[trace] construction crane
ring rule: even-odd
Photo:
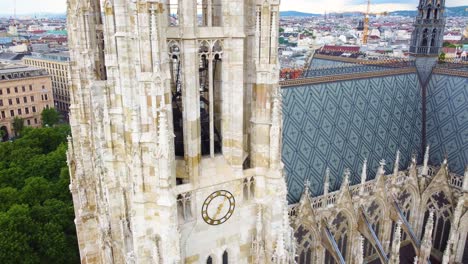
[[[367,7],[365,16],[364,21],[363,41],[362,41],[364,45],[366,45],[368,40],[369,28],[369,22],[370,4],[370,0],[368,0],[367,3]]]
[[[388,12],[371,13],[370,10],[370,4],[371,4],[370,0],[367,0],[367,7],[364,20],[364,24],[363,37],[362,41],[363,45],[366,45],[368,41],[369,33],[369,15],[380,15],[387,16],[388,14]]]

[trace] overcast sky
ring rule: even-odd
[[[291,10],[314,13],[353,11],[364,11],[367,0],[281,0],[281,10]],[[17,14],[44,12],[51,12],[56,13],[65,12],[66,8],[66,0],[16,0]],[[419,0],[371,0],[372,4],[371,10],[375,12],[401,10],[414,10]],[[0,14],[13,14],[14,10],[14,4],[15,0],[0,0]],[[446,0],[447,6],[453,6],[466,5],[468,0]]]

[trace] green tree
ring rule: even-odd
[[[446,54],[442,52],[441,54],[440,52],[439,59],[439,63],[443,63],[444,62],[446,58]]]
[[[70,182],[66,162],[67,137],[70,133],[70,126],[60,126],[38,128],[24,127],[20,137],[12,141],[0,143],[0,263],[29,263],[33,264],[52,263],[80,263],[74,219],[74,210],[71,195],[68,188]]]
[[[15,135],[15,136],[19,136],[24,127],[24,120],[23,118],[15,117],[13,121],[13,128]]]
[[[3,137],[5,137],[6,133],[7,132],[2,129],[0,129],[0,142],[4,141],[3,140]]]
[[[42,111],[41,115],[43,126],[53,126],[59,122],[60,118],[60,114],[53,108],[47,108]]]
[[[0,212],[2,211],[6,211],[13,205],[18,202],[18,191],[14,188],[10,187],[0,188]]]
[[[25,184],[21,191],[20,198],[24,204],[28,204],[32,205],[41,204],[50,197],[51,188],[51,184],[45,178],[39,177],[33,177],[26,179]]]

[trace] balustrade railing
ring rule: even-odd
[[[415,20],[416,24],[417,24],[440,25],[444,25],[445,23],[444,19],[424,19],[418,18]]]
[[[316,196],[311,198],[311,204],[313,209],[329,208],[335,206],[340,190],[336,190],[325,195]],[[449,173],[449,185],[453,188],[457,190],[461,190],[463,183],[463,176],[453,173]],[[363,195],[366,196],[372,195],[375,191],[376,185],[376,179],[365,182],[363,187],[364,191]],[[395,183],[398,187],[404,185],[408,178],[408,171],[399,171],[397,178],[395,179]],[[360,196],[361,184],[358,184],[350,186],[350,192],[354,198]],[[428,173],[427,177],[430,178],[434,177],[436,173],[441,167],[428,166]],[[393,180],[393,174],[383,176],[385,180],[387,186],[391,185]],[[299,204],[297,203],[290,206],[290,215],[294,215],[297,213],[296,211]],[[417,171],[418,175],[422,175],[423,166],[418,166]]]

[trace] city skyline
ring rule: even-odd
[[[316,3],[320,1],[306,0],[282,0],[280,9],[283,11],[288,11],[292,10],[313,13],[337,12],[352,11],[365,11],[367,0],[328,0],[326,5]],[[43,0],[39,2],[35,0],[16,0],[16,14],[20,15],[40,13],[64,13],[66,10],[66,0]],[[416,6],[419,0],[412,0],[408,1],[400,0],[373,0],[371,8],[373,12],[377,12],[403,10],[413,10]],[[0,9],[2,14],[14,14],[15,10],[14,6],[15,0],[5,0],[0,2]],[[460,6],[466,4],[465,0],[448,0],[445,6]]]

